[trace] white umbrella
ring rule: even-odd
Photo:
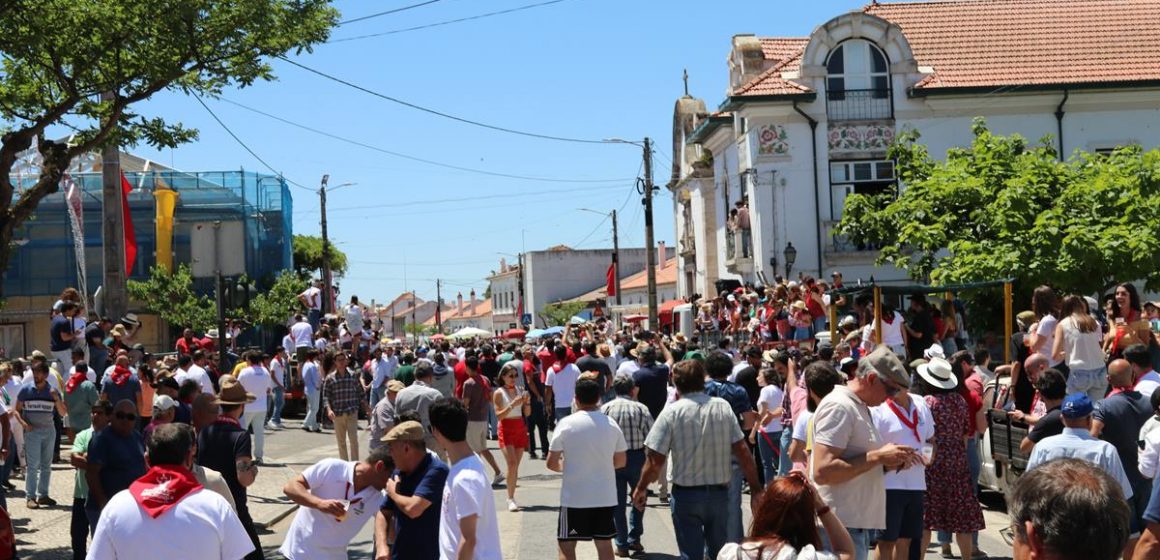
[[[491,332],[479,328],[471,327],[466,327],[448,336],[454,338],[488,337],[493,336]]]

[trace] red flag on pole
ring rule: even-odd
[[[606,273],[607,283],[607,296],[616,296],[616,277],[615,262],[609,265]]]
[[[128,196],[132,189],[131,185],[122,171],[121,175],[122,195],[122,203],[124,230],[125,258],[125,274],[127,279],[131,275],[137,252],[137,245],[134,228],[132,223]]]

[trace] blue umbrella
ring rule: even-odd
[[[544,330],[544,334],[551,335],[563,334],[565,332],[565,328],[561,326],[555,326],[557,327],[552,327]]]
[[[529,338],[540,338],[546,334],[544,330],[540,329],[534,329],[527,332],[526,337]]]

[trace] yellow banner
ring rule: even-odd
[[[167,186],[159,177],[155,183],[154,195],[156,199],[156,216],[155,223],[156,245],[156,263],[172,273],[173,269],[173,245],[174,215],[178,193]]]

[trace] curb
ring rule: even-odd
[[[267,520],[254,520],[255,527],[266,529],[278,523],[296,511],[299,506],[296,504],[289,504],[273,515]]]

